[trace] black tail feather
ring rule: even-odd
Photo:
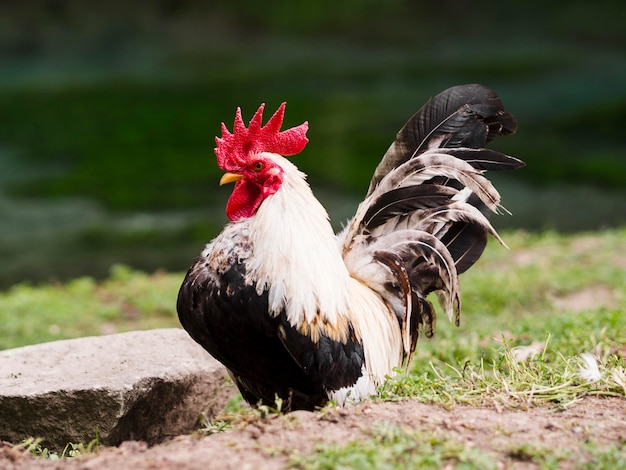
[[[368,192],[368,196],[384,176],[392,169],[431,148],[481,148],[497,136],[515,133],[517,124],[513,116],[504,110],[503,105],[495,92],[479,84],[457,86],[447,89],[430,100],[411,117],[398,133],[395,140],[387,151],[374,173]]]

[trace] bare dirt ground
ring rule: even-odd
[[[130,468],[134,470],[174,468],[178,469],[235,468],[239,470],[284,468],[290,465],[290,455],[308,455],[318,443],[343,443],[368,437],[369,430],[378,423],[388,423],[447,439],[488,452],[498,461],[499,467],[521,469],[540,467],[528,453],[518,451],[526,445],[533,449],[557,450],[565,458],[559,462],[559,468],[576,468],[580,461],[585,444],[591,442],[599,449],[615,444],[622,446],[626,440],[626,401],[622,398],[599,398],[587,397],[563,411],[545,407],[516,411],[485,407],[472,407],[459,405],[450,410],[414,401],[367,403],[315,413],[298,411],[286,415],[255,419],[225,432],[202,437],[190,435],[177,437],[168,442],[148,448],[143,442],[125,442],[120,447],[100,449],[98,453],[61,461],[48,461],[37,459],[7,444],[0,448],[0,469],[117,469]]]

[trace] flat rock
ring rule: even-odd
[[[116,445],[126,440],[140,440],[155,444],[180,434],[189,432],[198,425],[202,413],[209,417],[222,411],[235,390],[227,378],[227,370],[191,339],[185,331],[173,328],[133,332],[52,342],[0,351],[0,439],[17,443],[28,437],[40,437],[52,449],[63,449],[69,442],[86,444],[97,437],[102,445]]]

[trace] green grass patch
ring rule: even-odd
[[[19,450],[22,449],[36,457],[47,460],[52,460],[67,459],[86,455],[97,452],[100,446],[98,436],[91,441],[91,442],[86,445],[79,443],[68,443],[61,453],[53,451],[41,445],[43,439],[39,438],[27,438],[19,444],[14,447]]]
[[[170,274],[160,273],[149,275],[131,270],[123,266],[114,266],[108,280],[100,282],[88,277],[79,278],[67,283],[36,286],[25,284],[18,285],[0,294],[0,350],[42,342],[142,329],[178,326],[178,321],[175,311],[175,303],[178,289],[182,280],[182,274]]]
[[[564,407],[586,394],[624,396],[626,335],[623,325],[623,313],[626,309],[626,274],[623,268],[625,261],[626,231],[616,230],[592,235],[565,236],[554,233],[532,234],[517,232],[504,235],[510,250],[491,244],[478,264],[462,277],[462,312],[460,329],[451,325],[440,311],[437,331],[432,339],[420,338],[411,369],[388,383],[380,390],[384,399],[410,397],[447,406],[462,402],[476,405],[490,403],[510,407],[525,407],[548,403]],[[590,353],[597,359],[602,375],[600,380],[589,384],[579,377],[582,353]]]
[[[498,469],[495,459],[487,452],[471,448],[452,439],[431,435],[385,423],[379,423],[366,433],[366,439],[351,441],[345,445],[333,444],[318,445],[314,453],[306,456],[291,455],[290,464],[296,468],[311,470],[346,468],[373,469],[387,468],[392,469],[420,468],[437,469],[449,467],[465,469]]]
[[[539,468],[557,470],[567,464],[580,469],[603,469],[610,470],[623,467],[626,462],[623,443],[612,444],[607,447],[600,447],[593,439],[587,442],[575,457],[562,449],[554,449],[540,443],[513,445],[501,456],[494,452],[489,452],[436,433],[426,433],[385,423],[380,423],[367,432],[365,439],[353,440],[345,444],[318,444],[314,452],[306,455],[292,454],[289,461],[290,467],[305,470],[335,469],[339,468],[388,469],[422,468],[427,469],[453,468],[458,469],[501,469],[504,461],[509,465],[524,463],[535,465]]]
[[[552,348],[547,340],[544,345],[512,348],[507,344],[489,351],[491,358],[473,362],[469,360],[462,364],[452,364],[431,360],[427,366],[420,361],[415,362],[411,373],[400,375],[388,381],[380,390],[380,399],[385,400],[409,398],[450,407],[458,403],[464,403],[475,406],[488,405],[511,408],[526,408],[548,404],[560,407],[567,407],[583,396],[626,396],[626,372],[624,358],[616,351],[607,350],[606,359],[599,359],[598,380],[589,382],[581,377],[580,370],[585,366],[579,354],[566,355]],[[605,344],[599,342],[595,348],[604,349]],[[526,353],[525,348],[530,349],[530,356]]]

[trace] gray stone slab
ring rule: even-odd
[[[226,369],[193,341],[184,330],[174,328],[133,332],[44,343],[0,352],[0,439],[16,443],[28,437],[41,437],[50,448],[61,449],[69,442],[87,444],[97,436],[102,445],[116,445],[125,440],[141,440],[154,444],[191,430],[197,425],[202,412],[209,416],[220,412],[236,389],[228,382]]]

